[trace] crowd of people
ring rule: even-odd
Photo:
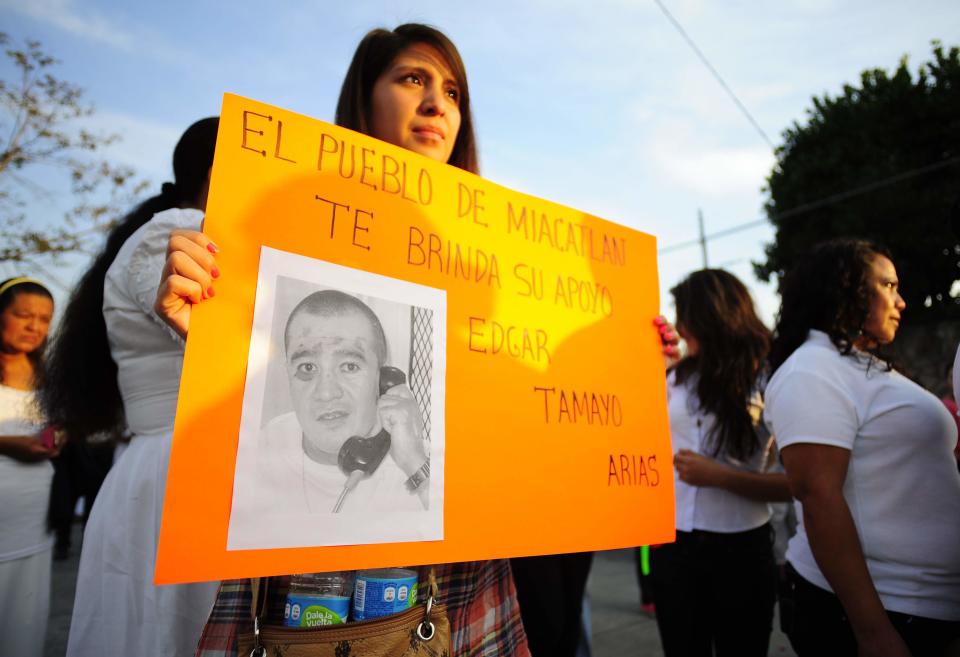
[[[759,321],[746,286],[729,272],[713,269],[694,272],[673,289],[676,323],[656,319],[665,353],[669,419],[674,451],[677,540],[649,548],[649,598],[666,655],[767,655],[778,593],[781,623],[798,655],[940,655],[960,642],[960,478],[955,457],[958,424],[942,401],[896,371],[886,349],[895,337],[905,306],[891,252],[866,240],[846,239],[821,243],[783,278],[781,311],[772,333]],[[13,655],[41,655],[48,611],[53,540],[47,528],[54,455],[97,434],[133,436],[105,480],[86,524],[67,655],[237,655],[238,635],[248,629],[249,579],[157,587],[152,581],[183,352],[193,306],[215,302],[218,247],[201,230],[219,119],[199,120],[185,131],[173,154],[174,180],[119,222],[67,303],[47,357],[43,357],[53,310],[52,294],[37,280],[17,277],[0,283],[0,485],[4,531],[0,539],[0,642]],[[392,30],[373,30],[362,40],[346,73],[336,111],[336,123],[472,173],[480,173],[466,71],[454,44],[434,28],[409,23]],[[581,640],[581,604],[591,554],[432,565],[450,619],[452,655],[574,655]],[[776,554],[775,505],[794,500],[798,525],[782,559]],[[405,480],[419,485],[430,469],[421,449],[413,458],[391,453]],[[287,578],[277,577],[266,609],[281,609]],[[405,400],[407,385],[400,383],[393,394]]]

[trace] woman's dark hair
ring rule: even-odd
[[[19,277],[3,280],[0,284],[0,316],[13,303],[17,296],[24,294],[31,294],[41,296],[53,300],[52,294],[44,285],[32,279]],[[43,371],[44,353],[47,343],[46,337],[41,345],[26,355],[33,368],[34,385],[38,386],[43,379]],[[2,362],[0,360],[0,385],[5,381]],[[0,325],[0,331],[4,327]]]
[[[871,296],[868,281],[874,259],[878,256],[893,257],[885,247],[866,240],[842,238],[819,243],[787,273],[781,286],[781,303],[770,358],[771,370],[775,371],[793,352],[805,342],[811,328],[824,332],[843,355],[851,354],[856,338],[861,336],[869,311]],[[868,350],[872,355],[889,367],[892,361],[877,347]]]
[[[122,398],[117,382],[117,367],[111,356],[102,308],[105,275],[125,241],[158,212],[178,207],[203,209],[215,147],[219,117],[209,117],[192,124],[179,139],[173,154],[174,183],[165,183],[160,194],[143,202],[121,220],[108,235],[105,246],[77,285],[61,319],[44,372],[44,382],[39,391],[40,402],[47,421],[65,430],[71,439],[82,440],[93,433],[122,431],[125,422]]]
[[[402,51],[415,44],[426,44],[438,50],[444,58],[458,84],[461,124],[448,163],[472,173],[479,173],[479,163],[477,155],[466,70],[456,47],[443,33],[427,25],[410,23],[399,26],[393,30],[376,29],[369,32],[359,43],[344,80],[337,105],[335,124],[366,134],[370,134],[372,90],[376,82]]]
[[[694,380],[701,410],[714,416],[717,420],[709,438],[714,457],[722,453],[741,460],[749,458],[761,448],[748,407],[748,401],[756,388],[757,380],[764,368],[770,345],[770,333],[758,317],[748,290],[734,275],[719,269],[705,269],[694,272],[671,290],[675,302],[678,328],[696,339],[699,347],[696,353],[681,360],[674,368],[677,383],[681,384],[688,380]]]

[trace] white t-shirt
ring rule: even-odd
[[[703,530],[722,533],[742,532],[762,526],[771,519],[771,510],[767,503],[750,499],[721,488],[693,486],[681,481],[675,470],[676,528],[681,531]],[[682,386],[676,383],[675,372],[670,372],[667,379],[668,411],[673,446],[675,453],[681,449],[686,449],[714,458],[710,438],[716,420],[714,416],[701,410],[696,394],[694,381],[690,378]],[[756,472],[762,468],[764,451],[761,447],[746,464],[720,454],[719,459],[727,465]],[[749,402],[762,408],[761,398],[758,392]]]
[[[957,439],[957,426],[940,400],[905,377],[859,352],[843,357],[824,332],[811,331],[807,341],[790,356],[775,373],[766,390],[766,420],[781,450],[796,443],[810,443],[840,447],[851,451],[843,493],[856,526],[868,568],[884,608],[888,610],[942,620],[960,620],[960,478],[952,452]],[[832,590],[815,562],[802,521],[802,506],[797,502],[798,529],[788,546],[787,559],[801,576],[821,588]]]
[[[260,439],[260,451],[263,458],[260,464],[261,480],[256,488],[255,502],[266,510],[282,508],[287,512],[330,514],[348,478],[337,466],[316,463],[306,456],[302,447],[302,429],[293,411],[272,419],[264,429]],[[407,477],[388,454],[372,475],[359,481],[345,497],[341,509],[341,513],[358,513],[422,511],[423,506],[418,495],[408,491],[405,486]]]

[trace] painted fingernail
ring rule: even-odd
[[[209,242],[206,248],[210,252],[215,254],[219,252],[219,249],[215,243],[211,242]]]
[[[211,298],[215,296],[215,292],[213,287],[211,285],[207,290],[207,295],[210,299]]]
[[[213,278],[217,278],[220,276],[220,272],[216,266],[213,266],[211,270],[211,275]]]

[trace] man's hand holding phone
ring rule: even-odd
[[[428,459],[423,439],[424,431],[424,424],[416,400],[406,384],[395,385],[378,399],[378,409],[382,426],[390,434],[391,440],[390,455],[408,477],[417,472]]]

